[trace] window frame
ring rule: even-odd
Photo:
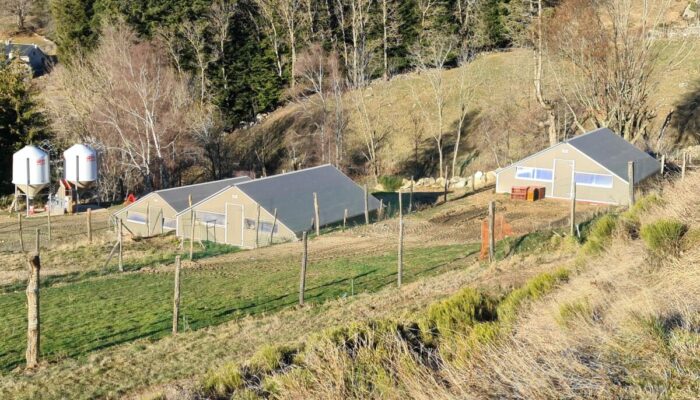
[[[553,182],[554,176],[554,171],[553,169],[533,167],[521,166],[516,166],[515,179],[534,181],[541,182]],[[550,179],[542,179],[536,177],[536,171],[539,170],[544,171],[548,171],[551,177]],[[532,171],[532,177],[522,177],[518,176],[518,169],[527,169]]]
[[[126,222],[128,222],[136,224],[146,225],[147,221],[147,216],[145,213],[135,212],[134,211],[128,212],[127,210],[126,217]],[[132,217],[133,215],[140,216],[144,219],[142,220],[137,220],[131,219],[131,215]]]
[[[195,217],[197,222],[201,224],[208,225],[206,226],[212,225],[216,227],[226,227],[226,215],[224,214],[217,213],[206,211],[201,211],[195,210]],[[201,214],[205,214],[215,216],[217,218],[212,221],[212,219],[206,220],[200,217]],[[223,222],[220,224],[216,222],[219,221],[219,216]]]
[[[583,186],[608,189],[613,188],[614,184],[614,176],[611,174],[604,174],[579,171],[574,170],[574,184],[578,186]],[[579,183],[576,179],[578,174],[585,175],[611,178],[609,185],[606,185],[594,183]]]

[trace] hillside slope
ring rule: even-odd
[[[562,261],[512,290],[501,293],[477,282],[421,312],[365,322],[355,321],[327,330],[304,341],[264,347],[245,363],[229,364],[213,370],[201,384],[202,395],[208,398],[227,398],[231,395],[248,398],[411,398],[422,399],[447,398],[663,398],[696,399],[700,386],[697,374],[700,357],[700,301],[696,295],[700,286],[700,212],[696,206],[700,197],[694,189],[700,182],[700,175],[696,174],[682,182],[668,184],[656,194],[649,195],[628,211],[599,218],[574,258]]]
[[[508,51],[482,54],[464,66],[444,71],[442,77],[446,91],[444,117],[447,156],[451,161],[451,150],[459,116],[458,96],[462,75],[466,84],[462,86],[473,93],[469,98],[461,145],[458,157],[460,161],[469,160],[473,155],[477,156],[463,173],[469,174],[477,170],[489,170],[501,165],[505,165],[547,145],[547,139],[543,128],[538,125],[541,111],[533,97],[532,70],[533,57],[530,50],[517,48]],[[431,135],[431,126],[425,125],[420,103],[430,114],[434,108],[428,82],[418,73],[408,73],[394,78],[388,82],[377,80],[361,93],[376,130],[389,133],[378,152],[383,174],[400,174],[406,176],[423,173],[434,176],[436,171],[414,169],[414,142],[416,129],[423,129],[419,147],[419,164],[429,158],[435,159],[435,142]],[[670,111],[684,104],[685,97],[694,92],[700,80],[700,53],[696,48],[700,43],[692,38],[689,42],[659,41],[658,46],[662,49],[655,79],[659,82],[653,91],[651,102],[658,107],[658,113],[649,131],[657,132]],[[318,104],[311,99],[288,104],[267,116],[256,129],[281,135],[292,134],[291,141],[314,134],[318,128],[314,123]],[[360,93],[352,91],[344,95],[343,102],[348,114],[347,144],[352,150],[348,153],[356,160],[362,161],[364,121],[355,104]],[[552,60],[546,60],[544,87],[549,96],[558,97],[560,85],[566,86],[567,77],[554,75]]]

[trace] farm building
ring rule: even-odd
[[[113,214],[115,218],[122,220],[126,229],[134,235],[149,236],[176,230],[176,215],[189,207],[189,197],[192,196],[192,204],[196,203],[225,188],[250,180],[247,176],[232,178],[155,191],[148,194],[132,204]]]
[[[271,239],[276,242],[297,240],[303,232],[313,229],[314,203],[313,193],[317,193],[320,217],[320,227],[343,221],[346,209],[349,219],[364,214],[365,206],[364,190],[343,173],[331,165],[323,165],[306,169],[249,181],[225,188],[194,204],[192,208],[180,212],[177,216],[178,237],[190,238],[192,228],[191,217],[194,212],[195,224],[195,240],[206,240],[248,248],[252,248],[258,245],[269,244]],[[376,211],[380,206],[380,202],[369,194],[368,199],[368,211]]]
[[[545,197],[571,199],[574,181],[576,185],[576,199],[590,202],[621,205],[629,204],[628,162],[634,161],[634,185],[639,185],[648,178],[660,172],[660,163],[654,158],[634,146],[607,128],[601,128],[557,144],[512,164],[496,172],[497,180],[496,193],[510,193],[513,187],[522,186],[540,186],[545,188]]]

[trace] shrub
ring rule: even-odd
[[[294,357],[298,350],[295,348],[289,346],[279,345],[265,345],[255,353],[248,363],[248,368],[251,374],[261,376],[259,375],[269,374],[291,364]]]
[[[610,214],[606,214],[597,220],[592,227],[588,235],[582,251],[586,254],[592,255],[601,252],[612,235],[617,225],[617,216]]]
[[[620,215],[620,219],[621,225],[631,238],[635,238],[638,236],[640,225],[640,216],[651,209],[652,207],[663,204],[663,199],[655,194],[651,194],[638,199],[635,204],[626,211]]]
[[[396,176],[381,176],[378,180],[379,182],[386,191],[394,192],[401,188],[403,182],[403,178]]]
[[[241,388],[244,386],[245,382],[244,378],[238,366],[234,363],[227,363],[217,369],[211,371],[205,376],[204,385],[205,392],[219,396],[225,396],[225,395]]]
[[[557,321],[560,325],[567,326],[574,320],[578,318],[589,318],[592,314],[592,309],[588,300],[587,299],[583,299],[577,301],[561,304],[559,308],[559,314]]]
[[[641,230],[641,236],[649,250],[654,254],[658,256],[667,256],[665,255],[677,256],[681,249],[681,240],[687,229],[683,223],[674,219],[661,219],[651,223],[644,225]]]
[[[428,310],[427,315],[427,319],[424,324],[424,332],[431,334],[439,334],[443,336],[456,333],[461,334],[467,333],[469,328],[473,326],[478,322],[492,321],[496,319],[496,301],[471,288],[466,288],[455,295],[447,299],[432,305]]]
[[[498,320],[506,324],[512,323],[517,316],[518,310],[524,301],[529,300],[535,300],[550,292],[557,283],[568,280],[569,272],[566,268],[561,268],[553,273],[543,273],[530,280],[522,287],[511,292],[498,306],[497,310],[498,316]]]

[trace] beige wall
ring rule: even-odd
[[[226,215],[227,204],[242,208],[242,220],[233,215],[228,215],[227,225],[233,227],[238,230],[242,227],[243,219],[248,219],[254,222],[257,217],[257,204],[236,187],[231,187],[194,207],[196,212],[207,212]],[[254,248],[256,240],[256,229],[247,229],[244,225],[242,231],[242,240],[238,242],[230,242],[227,237],[227,226],[207,226],[198,221],[195,225],[195,240],[208,240],[248,248]],[[178,217],[178,236],[189,238],[191,229],[190,212],[185,212]],[[291,241],[297,239],[295,234],[277,220],[277,231],[274,236],[274,242]],[[272,224],[274,220],[273,215],[261,207],[260,212],[260,222],[265,222]],[[258,237],[259,245],[263,246],[270,243],[270,232],[260,232]]]
[[[567,143],[562,143],[533,156],[515,163],[499,172],[496,189],[497,193],[510,193],[512,186],[544,186],[546,190],[546,197],[562,197],[554,193],[551,182],[517,179],[515,175],[517,166],[554,169],[555,180],[557,172],[554,166],[556,159],[574,161],[574,168],[576,172],[583,172],[609,175],[613,176],[613,188],[604,188],[588,186],[578,184],[576,188],[576,196],[578,200],[604,203],[619,204],[627,204],[629,200],[628,189],[628,184],[589,158]]]
[[[123,210],[116,212],[114,216],[122,220],[125,227],[129,229],[133,234],[141,236],[148,236],[157,235],[165,232],[169,232],[168,228],[163,227],[164,219],[175,219],[176,212],[156,193],[151,193],[140,199],[136,202]],[[148,226],[144,223],[136,222],[134,217],[148,221]]]

